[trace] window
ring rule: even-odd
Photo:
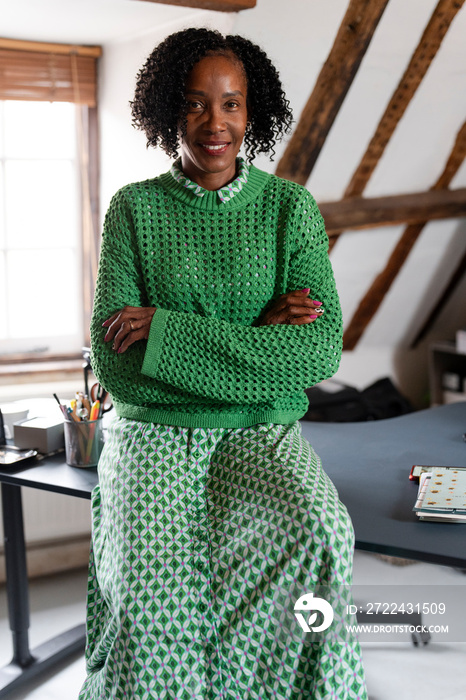
[[[60,355],[77,355],[87,339],[97,260],[98,201],[97,84],[96,64],[101,52],[100,47],[84,47],[0,39],[0,356],[2,361],[26,361]]]
[[[83,332],[81,216],[80,190],[76,130],[76,107],[73,103],[55,102],[2,101],[0,106],[0,339],[3,355],[30,353],[66,353],[78,350],[84,341]]]

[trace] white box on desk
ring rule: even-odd
[[[36,417],[14,425],[14,444],[18,447],[35,449],[42,453],[47,454],[55,451],[64,447],[64,432],[63,421],[57,421],[57,419],[48,417]]]

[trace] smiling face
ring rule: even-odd
[[[241,65],[233,56],[215,55],[203,58],[195,65],[188,77],[186,88],[187,111],[186,118],[186,133],[182,136],[180,149],[182,169],[185,175],[205,189],[216,190],[232,181],[236,174],[236,158],[243,140],[247,122],[247,84],[245,75]]]

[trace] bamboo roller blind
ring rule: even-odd
[[[92,107],[96,107],[97,91],[97,57],[102,54],[100,47],[81,47],[68,45],[6,40],[0,38],[0,100],[29,100],[74,102]]]

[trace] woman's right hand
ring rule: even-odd
[[[293,291],[282,295],[270,306],[261,318],[258,324],[259,326],[270,325],[301,325],[311,323],[324,314],[321,301],[315,300],[311,300],[308,296],[310,289],[302,289]]]
[[[104,339],[105,342],[112,342],[112,347],[116,352],[121,353],[125,352],[132,344],[139,340],[148,340],[152,320],[156,311],[156,307],[138,307],[126,306],[116,312],[102,324],[104,328],[108,329]]]

